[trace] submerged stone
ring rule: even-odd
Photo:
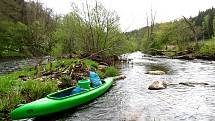
[[[149,71],[145,73],[147,74],[158,75],[162,75],[167,74],[163,71],[158,70],[154,71]]]
[[[158,90],[167,88],[167,82],[165,81],[155,81],[150,85],[149,85],[148,89],[151,90]]]

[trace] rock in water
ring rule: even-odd
[[[167,88],[167,82],[165,81],[155,81],[150,85],[149,85],[148,89],[151,90],[158,90]]]
[[[157,71],[148,71],[146,74],[158,75],[162,75],[167,74],[163,71],[155,70]]]

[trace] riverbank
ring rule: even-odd
[[[78,59],[59,59],[52,61],[44,61],[39,65],[35,66],[25,67],[20,71],[14,72],[0,76],[0,98],[1,96],[0,103],[0,120],[10,120],[9,113],[18,105],[23,103],[27,103],[41,98],[45,96],[50,93],[54,92],[58,90],[72,86],[73,82],[78,80],[78,78],[87,78],[83,71],[87,68],[93,67],[97,69],[97,72],[102,79],[109,76],[114,76],[118,74],[118,70],[113,66],[101,65],[97,62],[91,60],[85,59],[84,60]]]
[[[161,50],[152,48],[150,51],[146,52],[152,55],[158,55],[165,56],[169,58],[176,59],[182,59],[191,60],[196,59],[211,60],[215,60],[215,38],[212,39],[199,42],[198,42],[197,46],[196,43],[191,43],[188,47],[181,50],[178,46],[174,45],[174,46],[170,48],[171,47]]]

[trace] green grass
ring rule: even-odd
[[[56,81],[46,81],[42,82],[33,80],[25,81],[20,80],[18,77],[21,75],[26,75],[32,77],[33,77],[34,73],[34,71],[31,67],[27,67],[20,71],[19,71],[8,74],[1,76],[0,77],[0,120],[9,120],[9,114],[15,107],[17,105],[21,103],[25,103],[30,102],[37,99],[41,98],[48,94],[57,90]]]
[[[39,99],[46,96],[47,94],[57,91],[58,87],[57,89],[56,83],[57,85],[56,81],[52,80],[42,81],[44,82],[37,80],[29,80],[25,82],[24,82],[20,89],[20,92],[22,96],[25,100],[26,103],[35,100]]]

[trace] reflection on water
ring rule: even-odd
[[[72,109],[63,113],[54,116],[49,120],[55,120],[62,121],[60,120],[77,121],[146,121],[211,121],[215,120],[215,73],[215,62],[198,60],[191,61],[174,59],[174,60],[163,58],[158,58],[148,57],[143,54],[139,52],[134,53],[125,55],[123,56],[127,57],[133,61],[129,64],[125,64],[119,65],[121,73],[127,77],[125,80],[119,80],[114,82],[114,86],[107,93],[88,104],[87,104],[76,109]],[[148,90],[147,86],[156,80],[164,80],[176,84],[180,82],[184,82],[188,81],[195,82],[205,82],[211,84],[208,86],[199,85],[192,87],[181,85],[170,86],[163,90]],[[148,70],[152,70],[157,69],[167,71],[167,75],[153,75],[145,74]]]

